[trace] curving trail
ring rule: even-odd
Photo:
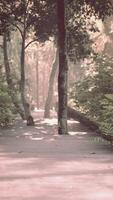
[[[110,144],[99,137],[94,133],[88,130],[76,121],[69,121],[69,131],[70,135],[62,136],[57,135],[57,121],[55,118],[49,119],[42,119],[42,113],[41,111],[34,114],[36,121],[36,127],[28,127],[23,123],[19,122],[11,129],[0,131],[0,200],[113,200],[113,149]]]

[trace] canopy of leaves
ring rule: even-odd
[[[111,15],[113,12],[113,5],[111,0],[106,1],[100,0],[94,0],[96,1],[88,0],[76,0],[78,1],[72,0],[73,1],[67,0],[67,2],[68,2],[66,11],[67,15],[67,34],[68,48],[68,52],[69,58],[73,61],[75,61],[83,58],[89,55],[91,51],[91,45],[92,41],[90,40],[88,32],[91,31],[98,31],[95,23],[95,19],[97,18],[101,18],[102,20],[107,16]]]
[[[12,30],[16,28],[19,30],[20,30],[21,34],[23,34],[23,30],[25,31],[29,31],[32,27],[32,31],[38,27],[38,23],[40,27],[40,22],[42,19],[42,23],[41,23],[42,25],[45,19],[44,17],[46,16],[47,17],[49,16],[46,3],[42,0],[10,0],[12,1],[6,0],[0,0],[0,29],[2,35],[3,31]],[[43,31],[42,29],[41,31]]]
[[[19,28],[22,34],[22,27],[27,31],[31,30],[35,32],[35,35],[41,43],[47,40],[52,36],[57,36],[57,11],[56,6],[57,0],[0,0],[0,32],[1,34],[8,29]],[[87,32],[88,26],[88,21],[92,15],[104,19],[106,15],[111,15],[113,8],[111,0],[71,0],[67,0],[65,4],[66,12],[66,18],[67,40],[67,51],[69,58],[75,61],[79,59],[83,58],[89,54],[91,50],[90,47],[89,36]],[[91,28],[94,30],[93,25]]]
[[[79,8],[84,5],[84,4],[89,5],[91,9],[88,9],[86,13],[86,15],[92,14],[92,12],[97,16],[102,19],[106,18],[105,17],[110,15],[113,14],[113,4],[112,0],[67,0],[68,3],[76,6],[73,7],[73,8],[75,12],[77,12],[81,9]],[[83,12],[85,12],[84,8],[83,7]]]

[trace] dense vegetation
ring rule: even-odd
[[[92,64],[94,68],[93,73],[91,73],[82,80],[74,84],[72,90],[71,88],[70,97],[74,104],[74,107],[83,113],[89,118],[98,123],[101,131],[106,133],[113,134],[113,58],[110,58],[104,55],[95,55],[93,58],[93,62]]]
[[[16,113],[10,97],[9,94],[9,92],[7,86],[3,80],[1,81],[0,82],[0,126],[2,127],[6,127],[12,124],[13,124],[13,119],[14,121],[15,115]]]

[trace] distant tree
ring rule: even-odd
[[[54,91],[54,84],[55,78],[58,70],[59,54],[58,49],[57,47],[56,52],[55,59],[53,64],[52,67],[50,76],[49,81],[49,85],[47,97],[45,105],[44,117],[47,118],[51,117],[50,116],[50,110],[52,105],[50,104],[52,104],[52,100]]]
[[[39,65],[38,60],[37,60],[35,68],[36,68],[36,97],[37,109],[39,109]]]

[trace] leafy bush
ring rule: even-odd
[[[90,75],[87,77],[81,82],[79,82],[74,85],[70,94],[70,98],[73,99],[74,105],[74,106],[82,112],[83,112],[90,118],[96,121],[100,124],[100,128],[103,132],[113,134],[113,59],[111,59],[106,56],[95,56],[94,58],[95,66],[96,64],[94,76]]]
[[[4,83],[0,82],[0,127],[6,127],[12,124],[14,118],[14,114],[12,113],[14,113],[14,109],[10,98],[8,94],[8,90],[6,85]]]

